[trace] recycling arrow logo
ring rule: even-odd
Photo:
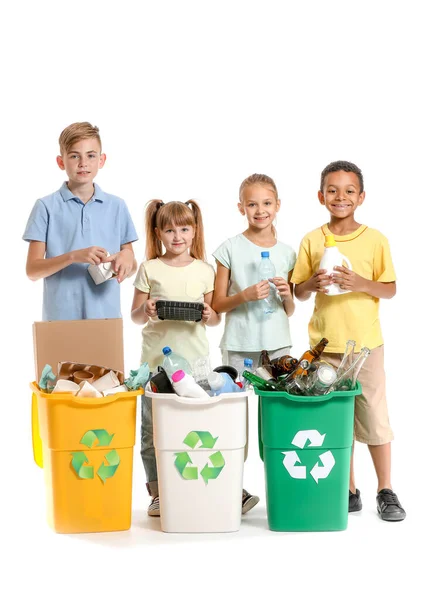
[[[174,464],[181,477],[186,480],[199,480],[199,469],[193,465],[191,457],[187,451],[175,453],[175,460]],[[200,474],[206,485],[208,485],[210,479],[217,479],[225,465],[224,457],[220,451],[216,451],[208,457],[211,465],[207,463],[200,472]],[[205,448],[212,449],[217,441],[218,437],[214,437],[207,431],[190,431],[182,442],[193,450],[201,441],[199,448]]]
[[[303,450],[309,441],[307,448],[321,447],[324,442],[326,434],[321,434],[316,430],[304,430],[296,432],[291,444]],[[301,461],[296,451],[286,451],[281,453],[284,455],[283,464],[290,476],[295,479],[307,479],[307,467],[301,464]],[[335,460],[331,451],[327,451],[319,455],[319,459],[309,473],[317,484],[320,479],[324,479],[328,477],[335,464]],[[319,465],[319,460],[323,464]]]
[[[104,447],[109,446],[115,434],[110,434],[104,429],[88,430],[81,438],[80,443],[91,449],[97,441],[96,447]],[[71,466],[80,479],[94,479],[94,467],[88,464],[88,458],[84,451],[72,452]],[[98,477],[105,483],[107,479],[113,477],[120,464],[120,458],[118,453],[114,448],[106,453],[104,457],[108,463],[103,462],[97,470]]]

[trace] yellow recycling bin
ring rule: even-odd
[[[33,419],[34,443],[37,435],[41,440],[41,457],[43,461],[47,500],[47,515],[49,524],[59,533],[82,533],[127,530],[131,524],[133,450],[135,440],[136,408],[137,398],[143,390],[123,392],[100,398],[79,398],[69,393],[44,393],[35,382],[30,385],[37,405],[38,420]]]

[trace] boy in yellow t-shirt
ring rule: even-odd
[[[359,378],[363,392],[355,399],[355,440],[368,444],[378,479],[377,510],[382,519],[388,521],[399,521],[405,519],[406,514],[391,486],[390,476],[391,466],[391,443],[393,436],[388,417],[385,388],[384,349],[379,319],[379,298],[393,298],[396,292],[395,275],[387,239],[378,231],[356,222],[354,214],[365,198],[362,171],[355,165],[345,161],[337,161],[330,164],[322,171],[320,189],[318,196],[320,203],[326,207],[330,214],[330,222],[306,235],[302,240],[291,280],[295,285],[295,297],[302,301],[310,298],[312,292],[316,292],[314,311],[309,324],[310,344],[314,345],[324,336],[330,341],[322,358],[338,367],[348,339],[356,340],[356,348],[369,347],[371,353],[360,372]],[[335,267],[336,273],[330,278],[325,270],[318,269],[324,250],[325,235],[333,234],[340,252],[350,260],[353,271],[343,266]],[[350,477],[349,512],[359,511],[362,507],[360,493],[355,484],[352,453]],[[334,283],[350,293],[332,296],[327,295],[327,286]]]

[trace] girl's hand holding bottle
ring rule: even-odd
[[[289,283],[285,279],[281,277],[275,277],[270,280],[276,287],[278,293],[283,301],[288,298],[292,298],[292,296]]]
[[[258,283],[247,288],[243,292],[243,296],[245,301],[250,302],[264,299],[268,297],[270,289],[270,286],[268,280],[263,280]]]

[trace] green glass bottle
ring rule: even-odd
[[[281,391],[281,387],[279,384],[268,381],[249,371],[245,370],[243,373],[243,377],[255,386],[261,390],[266,391]]]

